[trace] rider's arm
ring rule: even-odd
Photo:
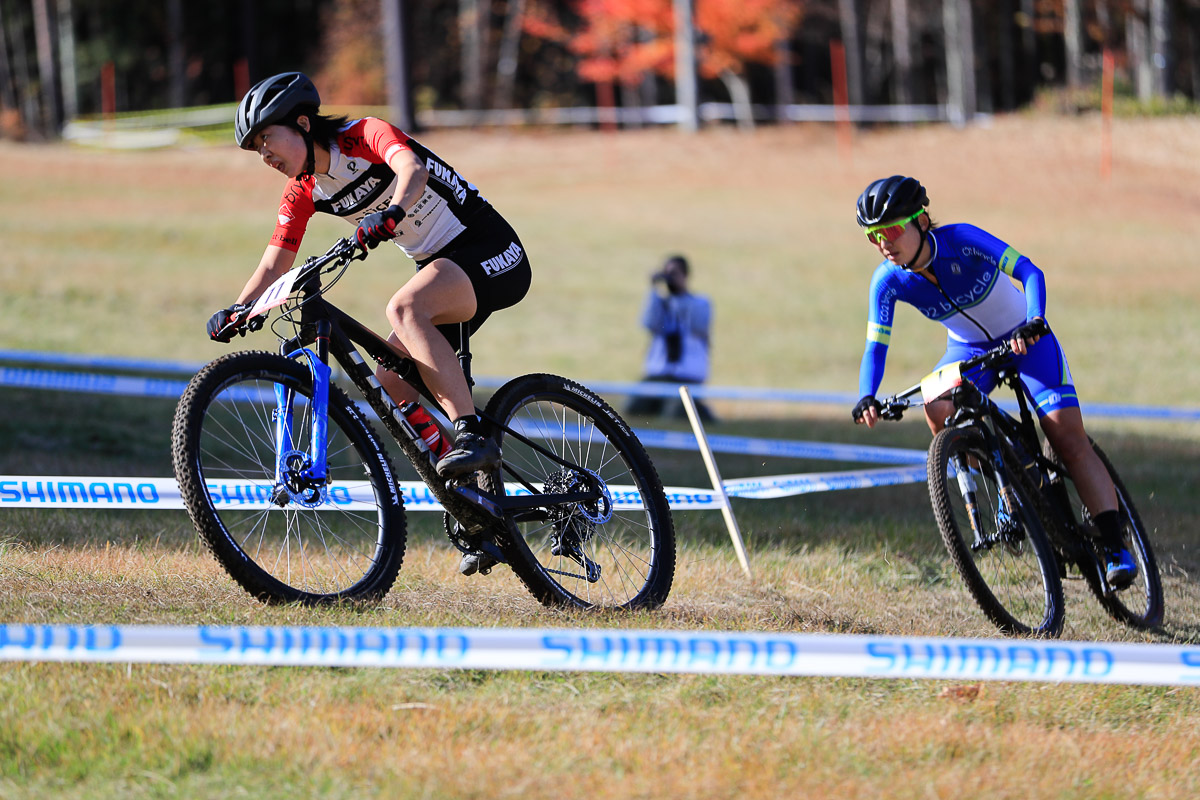
[[[1026,300],[1026,321],[1044,320],[1046,303],[1045,281],[1043,272],[1028,258],[1018,253],[1009,246],[1000,261],[1001,269],[1021,282]],[[1018,355],[1025,355],[1030,347],[1038,341],[1040,336],[1025,337],[1019,334],[1020,328],[1011,341],[1012,351]]]
[[[258,266],[239,295],[237,302],[241,304],[252,302],[268,287],[278,278],[291,269],[296,257],[296,252],[274,245],[268,245]]]
[[[1026,319],[1030,321],[1039,318],[1044,318],[1046,309],[1046,294],[1044,273],[1025,256],[1018,256],[1010,274],[1022,283],[1026,299],[1027,309]]]
[[[895,316],[896,290],[891,286],[886,268],[881,265],[874,274],[869,295],[869,303],[866,336],[866,344],[860,366],[859,397],[875,395],[882,381],[892,328],[891,323]]]
[[[411,149],[394,148],[387,160],[388,166],[397,174],[397,184],[391,203],[407,211],[414,206],[424,193],[429,175],[428,170]]]
[[[963,225],[958,227],[970,238],[970,244],[990,255],[1000,270],[1021,283],[1026,300],[1027,307],[1026,320],[1032,320],[1039,317],[1044,318],[1046,307],[1046,294],[1044,274],[1030,259],[1017,251],[1006,243],[988,232],[973,226]]]
[[[361,122],[361,145],[347,145],[346,151],[351,155],[362,153],[371,159],[383,161],[398,176],[392,204],[410,211],[424,193],[429,176],[428,169],[409,145],[410,137],[401,130],[383,120],[367,116]]]

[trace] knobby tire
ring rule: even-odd
[[[203,542],[230,576],[249,593],[264,603],[326,604],[341,601],[378,601],[390,590],[402,565],[406,542],[406,519],[394,469],[380,440],[359,408],[337,386],[330,386],[327,459],[334,492],[322,508],[310,508],[296,502],[251,504],[222,486],[233,480],[251,480],[263,495],[276,485],[275,436],[276,383],[295,391],[294,450],[307,451],[313,386],[305,364],[266,352],[239,352],[219,358],[196,373],[179,401],[173,425],[172,446],[174,470],[185,506]],[[361,510],[342,502],[339,486],[351,486],[368,499]]]
[[[620,511],[615,504],[607,520],[602,506],[579,502],[518,518],[495,537],[509,564],[534,597],[545,605],[590,608],[656,608],[665,602],[672,586],[676,560],[676,544],[672,518],[662,483],[646,451],[624,420],[602,399],[578,383],[553,375],[527,375],[508,382],[489,400],[485,414],[569,462],[596,473],[613,491],[613,499],[641,507]],[[540,492],[561,493],[578,484],[575,473],[509,434],[500,439],[506,472],[485,474],[483,486],[492,493],[514,492],[525,487]],[[589,580],[588,566],[599,571]]]
[[[947,428],[937,434],[929,450],[927,469],[931,503],[946,548],[967,589],[990,621],[1006,634],[1056,636],[1061,632],[1064,616],[1064,600],[1058,565],[1033,498],[1023,479],[1009,479],[1017,506],[1014,517],[1008,519],[998,491],[997,469],[980,433],[972,428]],[[977,465],[975,500],[983,536],[975,536],[960,486],[952,465],[961,463]]]
[[[1095,571],[1088,565],[1079,565],[1090,589],[1107,613],[1115,619],[1135,629],[1151,629],[1161,624],[1164,612],[1164,600],[1160,574],[1147,531],[1134,504],[1132,497],[1106,453],[1092,440],[1091,445],[1114,483],[1125,543],[1138,564],[1138,576],[1130,586],[1106,595]],[[1062,511],[1077,524],[1082,523],[1085,530],[1092,530],[1091,518],[1053,448],[1047,440],[1043,445],[1043,454],[1060,467],[1068,507]],[[1095,551],[1094,541],[1081,544],[1090,550]],[[1067,535],[1077,535],[1074,530]]]

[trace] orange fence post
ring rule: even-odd
[[[250,81],[248,60],[245,56],[236,60],[234,66],[234,81],[235,97],[239,100],[247,94],[250,88]]]
[[[1113,107],[1114,79],[1115,60],[1113,52],[1109,48],[1105,48],[1103,52],[1102,65],[1102,93],[1101,104],[1102,122],[1100,174],[1102,179],[1107,180],[1111,177],[1112,159],[1112,147],[1111,134]]]
[[[110,122],[115,115],[116,108],[115,89],[115,64],[111,61],[106,61],[101,68],[101,106],[103,117]]]
[[[849,108],[844,44],[839,40],[833,40],[830,44],[830,50],[833,84],[834,114],[839,155],[846,160],[850,160],[852,155],[851,150],[852,138]]]

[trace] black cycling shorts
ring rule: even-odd
[[[477,307],[476,313],[467,323],[470,333],[474,333],[493,312],[515,305],[526,295],[531,282],[531,267],[525,250],[513,227],[489,204],[471,217],[469,230],[454,239],[440,251],[418,263],[418,269],[435,260],[445,258],[459,266],[467,275],[475,292]],[[436,326],[457,350],[461,346],[460,323]]]

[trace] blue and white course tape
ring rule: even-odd
[[[173,478],[0,475],[0,508],[144,510],[180,510],[185,508],[177,483]],[[750,499],[779,498],[814,492],[876,487],[925,481],[925,466],[776,476],[726,481],[725,485],[729,496]],[[272,510],[279,508],[269,501],[275,487],[248,481],[208,482],[207,489],[215,507]],[[334,511],[375,508],[370,486],[363,482],[336,482],[330,487],[329,503],[318,509]],[[666,486],[665,493],[672,510],[720,510],[721,501],[712,489]],[[421,481],[400,481],[405,508],[414,511],[442,511],[441,506]],[[634,486],[610,486],[616,510],[642,509],[640,495]]]
[[[0,624],[0,661],[219,664],[223,665],[588,671],[944,679],[1200,686],[1200,647],[1063,641],[646,630],[569,629],[165,626]]]
[[[166,387],[178,382],[149,379],[127,379],[116,383],[85,377],[85,373],[55,373],[42,370],[0,367],[0,386],[81,391],[112,394],[125,394],[157,397],[172,396]],[[14,350],[0,350],[0,361],[19,363],[192,375],[200,368],[200,364],[66,353],[48,353]],[[765,402],[850,406],[858,399],[855,395],[839,392],[700,385],[691,387],[692,395],[702,398]],[[1094,403],[1087,403],[1083,409],[1088,416],[1176,421],[1200,421],[1200,408],[1192,407]],[[629,382],[591,381],[586,385],[602,394],[635,395],[677,397],[677,385],[657,382]],[[507,379],[477,375],[476,384],[484,388],[499,388]],[[179,391],[174,396],[178,397],[186,383],[178,383]],[[1011,408],[1016,406],[1002,402],[1002,407]]]

